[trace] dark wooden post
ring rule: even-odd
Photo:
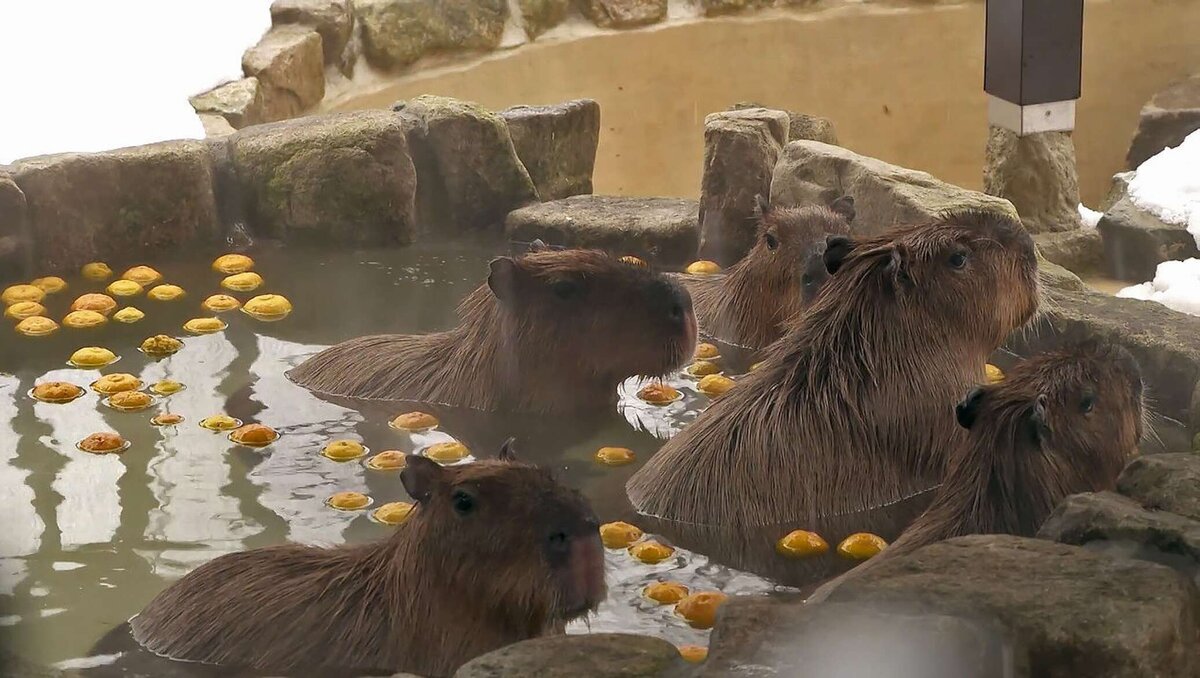
[[[1076,100],[1080,97],[1082,56],[1083,0],[986,0],[986,29],[984,89],[989,95],[989,123],[1009,129],[1021,135],[1052,131],[1069,131],[1074,128]]]

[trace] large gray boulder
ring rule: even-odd
[[[771,5],[771,0],[700,0],[699,4],[701,9],[705,16],[717,16],[738,13]]]
[[[414,240],[414,200],[417,178],[408,148],[404,127],[397,116],[380,110],[304,118],[249,128],[228,138],[240,197],[249,225],[256,234],[289,241],[367,245],[405,244]]]
[[[674,646],[662,639],[630,634],[597,633],[590,634],[550,636],[516,643],[476,658],[463,666],[455,673],[455,678],[523,678],[536,676],[542,678],[666,678],[687,675],[687,667]]]
[[[499,231],[509,211],[538,200],[538,192],[528,172],[518,156],[504,119],[497,114],[472,103],[448,98],[424,95],[411,100],[393,105],[404,125],[419,178],[417,201],[418,222],[424,230],[445,235],[489,229]]]
[[[1171,512],[1200,522],[1200,454],[1188,453],[1147,455],[1133,460],[1122,472],[1117,482],[1117,488],[1120,493],[1137,501],[1147,508]]]
[[[538,238],[551,245],[598,248],[620,256],[633,255],[667,266],[681,266],[694,260],[698,245],[697,204],[691,200],[668,198],[641,198],[582,195],[550,202],[535,204],[514,211],[507,216],[506,229],[509,238],[521,242],[530,242]]]
[[[1016,208],[1030,234],[1079,231],[1082,225],[1078,209],[1080,203],[1075,148],[1069,132],[1050,132],[1020,136],[1007,129],[992,126],[987,143],[983,185],[985,193],[1006,199]]]
[[[1134,204],[1132,200],[1127,197],[1120,200],[1104,214],[1099,223],[1098,228],[1103,238],[1105,254],[1109,275],[1122,280],[1141,282],[1153,279],[1158,265],[1164,261],[1185,259],[1200,256],[1195,237],[1181,224],[1169,224]]]
[[[1011,203],[1006,200],[949,184],[926,173],[897,166],[832,145],[806,140],[789,142],[775,168],[771,186],[771,199],[774,204],[785,206],[812,204],[827,204],[840,195],[851,195],[855,200],[856,217],[852,228],[856,233],[873,234],[895,225],[927,221],[950,209],[990,211],[1013,217],[1018,216]]]
[[[1105,268],[1103,239],[1097,229],[1089,228],[1080,228],[1072,231],[1043,233],[1032,236],[1043,258],[1048,260],[1078,274],[1100,273]]]
[[[1058,505],[1039,530],[1038,537],[1072,545],[1110,545],[1116,549],[1125,547],[1130,554],[1137,557],[1177,564],[1183,571],[1200,572],[1200,522],[1166,511],[1148,510],[1136,501],[1112,492],[1074,494]]]
[[[296,25],[273,26],[257,43],[243,54],[242,65],[245,76],[257,78],[262,89],[263,121],[275,121],[294,117],[313,107],[324,97],[325,83],[321,34],[306,26]]]
[[[98,259],[127,260],[132,252],[142,257],[183,250],[198,243],[217,242],[220,233],[213,187],[213,173],[208,145],[200,141],[172,141],[97,153],[84,154],[70,153],[21,159],[11,166],[11,176],[26,200],[28,231],[32,239],[35,267],[44,272],[77,270],[83,264]]]
[[[809,140],[830,144],[837,145],[838,139],[833,124],[829,119],[819,116],[797,112],[787,111],[790,120],[788,141]],[[766,108],[770,109],[775,107],[753,102],[738,102],[733,105],[730,110],[741,110],[755,108]]]
[[[920,611],[992,619],[1011,632],[1015,642],[1027,652],[1031,675],[1100,678],[1131,678],[1149,676],[1195,676],[1200,669],[1200,597],[1195,586],[1171,568],[1138,560],[1113,559],[1075,547],[1042,540],[996,535],[974,535],[934,544],[882,564],[860,577],[850,579],[830,595],[830,602],[869,602],[873,604],[913,605]]]
[[[233,129],[239,129],[261,123],[266,121],[266,106],[260,81],[255,77],[249,77],[223,84],[202,93],[190,97],[189,101],[195,111],[200,115],[213,114],[224,118]]]
[[[599,27],[606,28],[632,28],[660,22],[667,17],[668,0],[577,0],[578,7],[585,16]]]
[[[1138,127],[1128,152],[1126,160],[1128,169],[1137,169],[1143,162],[1166,148],[1178,146],[1192,132],[1200,128],[1200,73],[1172,85],[1154,96],[1141,110]]]
[[[770,196],[772,175],[782,148],[788,141],[790,120],[787,112],[762,108],[752,108],[709,114],[705,120],[705,147],[699,216],[701,227],[700,257],[728,266],[742,258],[752,248],[756,235],[756,223],[754,217],[757,196]]]
[[[548,30],[560,24],[565,19],[571,4],[571,0],[516,0],[521,13],[525,32],[531,40],[536,38]]]
[[[0,270],[21,272],[22,277],[29,275],[32,262],[32,249],[26,214],[27,209],[24,194],[6,171],[0,170]]]
[[[549,106],[517,106],[502,111],[499,115],[506,123],[517,155],[532,179],[541,200],[548,201],[592,192],[592,179],[600,133],[600,107],[594,100],[582,99]]]
[[[349,0],[274,0],[270,7],[270,11],[273,24],[296,24],[309,27],[317,31],[321,37],[325,64],[341,67],[345,65],[346,48],[353,33],[353,15],[350,9]]]
[[[428,54],[443,51],[490,50],[499,45],[509,16],[508,0],[351,0],[354,17],[360,27],[364,53],[369,63],[381,69],[399,69]]]

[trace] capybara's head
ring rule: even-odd
[[[746,257],[746,261],[762,267],[782,279],[787,287],[797,290],[797,297],[806,304],[812,300],[829,274],[822,259],[828,235],[847,234],[856,214],[852,196],[841,196],[828,207],[820,206],[785,207],[772,206],[767,199],[760,195],[756,199],[755,217],[759,220],[756,242]]]
[[[955,409],[959,424],[969,430],[972,440],[993,441],[998,449],[1012,449],[1017,454],[1043,455],[1072,487],[1065,488],[1068,492],[1095,491],[1111,487],[1123,466],[1137,451],[1143,432],[1143,385],[1138,364],[1131,354],[1119,345],[1096,341],[1090,341],[1032,357],[1013,368],[1000,383],[975,388]]]
[[[519,619],[535,630],[575,619],[595,610],[605,596],[604,559],[598,520],[583,495],[556,482],[546,470],[516,462],[510,439],[497,459],[444,467],[422,456],[409,455],[400,479],[417,505],[409,519],[429,539],[418,547],[435,560],[432,571],[441,573],[453,590],[461,591],[465,600],[484,603],[507,619]]]
[[[645,268],[629,265],[601,251],[574,250],[534,251],[519,257],[501,257],[491,261],[488,286],[503,311],[509,337],[519,335],[521,343],[544,348],[549,363],[577,365],[580,371],[606,377],[659,376],[677,368],[690,358],[696,343],[697,325],[689,292],[677,283]]]
[[[838,235],[829,237],[823,260],[830,274],[864,290],[867,294],[899,305],[903,311],[900,317],[946,329],[946,334],[976,340],[987,348],[999,346],[1010,332],[1024,325],[1038,309],[1039,293],[1036,256],[1033,241],[1018,219],[994,213],[966,210],[948,213],[929,223],[894,228],[878,236],[858,239]],[[839,282],[824,286],[832,290],[844,288]]]

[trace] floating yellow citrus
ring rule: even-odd
[[[93,262],[84,265],[81,270],[81,274],[86,278],[93,281],[102,281],[106,280],[113,275],[112,269],[106,264],[102,262]]]
[[[647,541],[634,544],[628,548],[630,554],[641,562],[648,564],[655,564],[667,559],[674,553],[674,548],[655,541]]]
[[[247,301],[242,308],[243,312],[260,321],[275,321],[280,320],[288,316],[292,310],[292,306],[289,300],[278,294],[266,294],[254,297]]]
[[[130,324],[135,323],[143,319],[145,315],[140,309],[130,306],[118,310],[113,316],[113,320],[126,324]]]
[[[686,272],[690,274],[699,275],[713,274],[721,271],[721,267],[717,263],[706,260],[702,260],[691,263],[686,269]]]
[[[732,379],[718,374],[712,374],[702,378],[698,384],[697,389],[706,395],[713,397],[722,395],[734,387],[735,383]]]
[[[702,663],[707,658],[708,652],[708,648],[700,645],[682,645],[677,648],[682,659],[690,663]]]
[[[237,309],[241,306],[241,302],[232,296],[221,294],[210,295],[201,305],[204,310],[215,313],[225,312]]]
[[[67,288],[67,283],[63,278],[55,276],[48,276],[32,280],[30,284],[40,288],[47,294],[54,294],[62,291]]]
[[[352,440],[336,440],[327,444],[322,451],[322,455],[330,459],[337,461],[348,461],[362,457],[367,454],[368,450],[362,443]]]
[[[253,272],[243,272],[226,277],[221,281],[221,286],[227,289],[235,291],[246,292],[252,291],[263,285],[263,280],[261,276]]]
[[[145,286],[153,284],[161,280],[163,276],[156,270],[148,266],[140,265],[128,269],[121,277],[125,279],[133,281]]]
[[[77,350],[69,358],[68,363],[74,366],[84,368],[97,368],[106,366],[116,361],[117,357],[111,350],[101,347],[85,347]]]
[[[125,373],[112,373],[114,374],[104,375],[90,385],[94,390],[104,395],[109,395],[120,392],[140,389],[142,385],[142,381],[133,375]]]
[[[619,466],[629,464],[635,462],[635,453],[631,450],[627,448],[615,447],[603,447],[598,450],[595,455],[595,460],[602,464],[610,466]]]
[[[242,421],[225,414],[218,414],[206,418],[200,421],[199,425],[204,428],[215,431],[227,431],[235,429],[242,425]]]
[[[686,586],[678,582],[660,581],[649,585],[643,591],[643,595],[647,598],[654,601],[659,604],[676,604],[685,598],[688,594],[689,590]]]
[[[690,375],[694,377],[704,377],[720,373],[720,367],[713,362],[706,360],[698,360],[687,367],[685,371]]]
[[[637,396],[644,401],[656,405],[666,405],[677,401],[681,396],[679,391],[668,385],[657,382],[654,382],[645,386],[638,391]]]
[[[182,341],[174,337],[163,334],[159,334],[147,338],[141,343],[140,348],[142,352],[148,355],[156,357],[162,357],[172,355],[182,349],[183,345]]]
[[[470,455],[468,448],[460,442],[454,441],[449,442],[437,443],[429,447],[424,450],[424,456],[443,464],[458,462]]]
[[[13,304],[8,307],[5,312],[5,317],[15,320],[23,320],[27,318],[38,316],[44,316],[46,312],[46,308],[41,304],[33,301],[21,301]]]
[[[219,332],[227,328],[227,324],[219,318],[196,318],[186,322],[183,326],[184,330],[190,333],[199,335],[208,334]]]
[[[77,385],[66,382],[45,382],[35,386],[29,394],[34,398],[42,402],[58,404],[70,402],[82,396],[86,391]]]
[[[713,360],[719,358],[720,355],[718,347],[710,343],[701,343],[697,345],[694,354],[694,358],[698,360]]]
[[[398,501],[383,504],[372,512],[372,517],[377,521],[384,524],[393,525],[397,525],[405,521],[409,516],[414,506],[413,504],[408,502]]]
[[[184,422],[184,417],[181,415],[173,413],[161,413],[151,418],[150,423],[155,426],[174,426]]]
[[[122,279],[118,279],[109,284],[106,289],[109,294],[115,297],[128,297],[135,296],[142,293],[144,288],[141,284],[132,280]]]
[[[855,533],[845,538],[837,547],[838,555],[851,560],[866,560],[878,554],[887,546],[887,542],[880,537],[870,533]]]
[[[393,428],[409,432],[418,432],[427,431],[436,428],[439,423],[438,419],[432,415],[423,412],[415,411],[402,414],[397,416],[390,421],[389,425]]]
[[[116,433],[108,432],[92,433],[77,443],[77,448],[83,451],[95,454],[102,454],[119,453],[128,448],[129,443]]]
[[[150,390],[155,393],[160,395],[167,396],[177,393],[185,389],[185,385],[177,381],[168,379],[164,379],[155,383],[150,386]]]
[[[248,271],[253,268],[254,262],[249,256],[238,254],[226,254],[217,258],[212,265],[213,270],[226,274],[236,274]]]
[[[727,600],[727,594],[715,591],[707,591],[689,595],[677,604],[675,610],[690,626],[700,629],[713,628],[718,610]]]
[[[985,364],[985,374],[988,383],[994,384],[1003,380],[1005,375],[999,367],[991,364]]]
[[[646,262],[638,257],[631,255],[620,257],[619,261],[631,265],[641,267],[645,267],[647,266]]]
[[[601,525],[599,529],[601,539],[605,547],[616,549],[626,548],[631,544],[642,538],[644,533],[640,528],[625,522],[618,521]]]
[[[246,424],[232,431],[229,436],[230,440],[239,444],[251,447],[262,447],[271,444],[280,437],[279,433],[272,428],[262,424]]]
[[[146,393],[135,390],[115,392],[106,399],[106,404],[110,407],[120,411],[133,412],[143,410],[151,406],[154,402],[153,397]]]
[[[70,306],[70,311],[92,311],[100,313],[106,316],[110,315],[117,307],[117,302],[111,297],[105,294],[95,293],[90,293],[79,296]]]
[[[0,295],[0,300],[6,305],[11,305],[20,302],[41,302],[47,294],[42,288],[29,284],[18,284],[6,287]]]
[[[804,558],[826,553],[830,546],[821,536],[814,532],[802,530],[794,530],[776,542],[776,551],[782,555],[794,558]]]
[[[369,506],[372,502],[371,498],[359,492],[348,491],[334,494],[326,500],[327,505],[338,510],[349,511],[360,510]]]
[[[44,336],[52,333],[58,330],[59,326],[55,321],[49,318],[40,316],[34,316],[21,320],[16,327],[16,331],[27,336]]]
[[[148,298],[159,301],[170,301],[185,297],[185,291],[180,286],[169,284],[161,284],[150,289],[147,293]]]
[[[379,453],[368,459],[366,463],[367,467],[376,470],[385,471],[397,470],[406,467],[406,453],[395,450],[388,450]]]
[[[101,313],[91,310],[76,310],[68,313],[63,319],[62,324],[68,328],[77,329],[84,329],[97,327],[107,323],[107,318]]]

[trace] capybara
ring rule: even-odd
[[[606,594],[603,558],[596,517],[583,496],[556,483],[547,471],[512,460],[510,441],[498,459],[445,468],[424,457],[409,455],[400,479],[417,506],[390,538],[373,543],[327,548],[292,545],[273,546],[222,556],[194,570],[158,595],[130,622],[135,639],[149,650],[171,658],[284,673],[347,669],[445,676],[475,656],[524,639],[561,631],[566,622],[592,612]]]
[[[963,210],[924,224],[895,228],[882,235],[855,240],[831,235],[823,258],[832,275],[812,305],[795,319],[787,334],[767,349],[764,365],[746,377],[653,456],[626,484],[633,507],[644,514],[674,521],[735,527],[790,521],[808,525],[824,514],[841,514],[896,502],[939,483],[947,454],[965,435],[952,419],[953,408],[970,386],[982,382],[985,361],[1013,330],[1025,324],[1038,308],[1039,290],[1034,244],[1016,218]]]
[[[822,257],[828,235],[847,234],[855,215],[853,198],[849,196],[838,198],[829,206],[773,207],[762,196],[758,196],[755,215],[758,221],[756,241],[746,256],[723,273],[712,275],[684,275],[680,278],[692,294],[700,327],[707,334],[726,343],[752,348],[762,348],[782,336],[787,321],[813,300],[828,275]]]
[[[974,388],[956,408],[957,423],[968,432],[966,441],[949,458],[946,476],[931,505],[896,541],[872,559],[818,589],[809,602],[822,600],[846,579],[859,576],[877,564],[935,542],[970,534],[1007,534],[1033,536],[1058,503],[1071,494],[1112,489],[1122,468],[1136,452],[1143,433],[1143,386],[1138,365],[1128,351],[1118,345],[1091,341],[1040,355],[1019,363],[1001,383]]]
[[[479,409],[548,413],[593,410],[611,406],[617,401],[617,385],[630,376],[661,376],[685,363],[693,352],[698,332],[690,295],[682,286],[660,274],[629,265],[601,252],[586,250],[535,251],[518,257],[501,257],[491,261],[489,279],[462,302],[459,309],[460,325],[448,331],[423,335],[377,335],[350,340],[322,351],[288,373],[293,382],[325,395],[365,399],[425,401]]]

